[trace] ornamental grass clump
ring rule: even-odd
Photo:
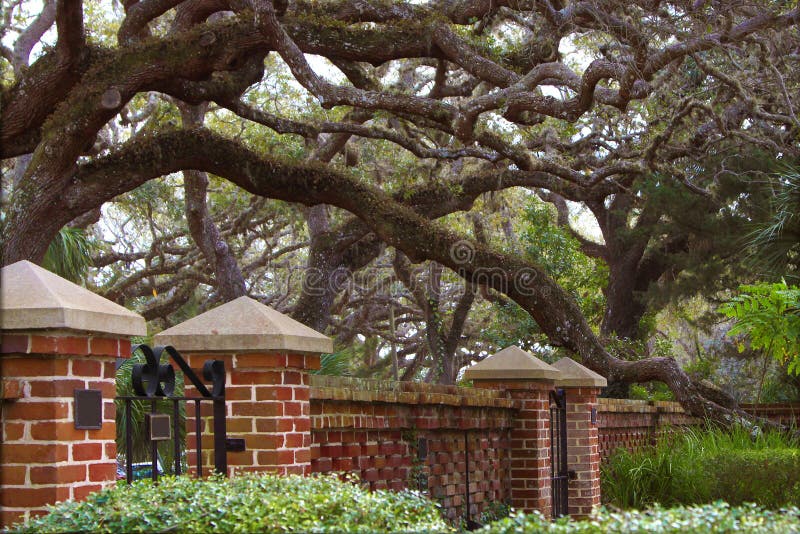
[[[305,477],[258,474],[245,474],[229,479],[217,476],[202,480],[186,477],[162,477],[156,485],[149,480],[138,481],[129,486],[123,484],[92,494],[83,502],[68,501],[51,507],[49,514],[14,527],[13,532],[184,532],[188,533],[229,532],[308,532],[313,533],[344,532],[448,532],[452,530],[442,518],[436,504],[415,492],[368,491],[351,480],[341,480],[335,475]]]

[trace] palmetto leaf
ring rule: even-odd
[[[43,260],[42,266],[60,276],[73,282],[78,283],[83,280],[87,270],[91,265],[91,255],[95,247],[94,243],[84,230],[64,226],[50,244]]]

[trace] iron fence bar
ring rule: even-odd
[[[196,446],[196,454],[197,476],[202,479],[202,447],[201,424],[201,415],[200,411],[201,405],[201,399],[195,399],[195,424]]]
[[[132,407],[132,399],[125,399],[125,410],[126,432],[126,480],[129,485],[133,481],[132,443],[132,415],[131,411]]]
[[[179,409],[179,399],[173,398],[173,437],[174,471],[175,475],[181,475],[181,455],[180,432]]]
[[[172,400],[172,423],[174,462],[173,474],[180,475],[183,471],[182,458],[188,448],[182,442],[182,434],[188,439],[188,431],[183,430],[186,420],[180,420],[180,402],[194,402],[197,476],[203,477],[203,425],[201,409],[201,401],[213,402],[214,462],[216,471],[227,476],[227,448],[225,382],[225,366],[222,360],[209,360],[204,363],[202,372],[203,380],[213,383],[211,387],[206,387],[197,374],[172,346],[150,347],[146,345],[135,345],[131,352],[141,352],[147,363],[134,365],[131,371],[131,380],[135,395],[122,395],[115,397],[125,403],[126,439],[126,480],[131,483],[134,477],[133,446],[133,401],[141,402],[150,400],[149,418],[158,413],[158,400]],[[175,396],[175,371],[170,363],[161,363],[164,352],[183,371],[184,379],[193,384],[200,396]],[[160,440],[150,440],[152,480],[157,481],[160,462],[158,445]]]
[[[566,415],[567,411],[566,400],[566,393],[561,389],[561,402],[559,418],[560,420],[560,446],[559,450],[560,460],[561,496],[561,509],[562,515],[568,515],[568,456],[566,453],[566,447],[568,446],[567,431],[567,420]]]
[[[158,441],[152,440],[151,438],[151,462],[152,470],[151,477],[153,482],[157,482],[158,478]],[[151,402],[151,414],[157,414],[157,402],[154,398]],[[150,431],[152,434],[152,429]]]
[[[214,446],[215,468],[216,472],[227,476],[226,420],[226,407],[224,398],[215,398],[213,402],[214,436]]]
[[[567,440],[566,397],[564,389],[550,392],[550,427],[549,431],[551,443],[550,449],[551,455],[551,482],[552,504],[552,514],[554,518],[560,517],[568,514],[568,475]]]

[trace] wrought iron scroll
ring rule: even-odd
[[[135,364],[132,369],[131,382],[136,396],[118,397],[125,401],[126,435],[126,478],[129,484],[133,478],[132,449],[132,427],[131,402],[135,400],[150,401],[151,413],[156,413],[157,401],[161,399],[168,399],[172,401],[173,409],[173,439],[175,454],[175,474],[181,474],[181,447],[179,435],[180,429],[177,415],[180,401],[192,401],[195,406],[195,424],[197,467],[197,476],[202,477],[201,401],[211,401],[213,406],[214,459],[216,472],[223,474],[227,474],[225,388],[225,369],[224,362],[219,360],[209,360],[204,363],[202,374],[205,381],[211,383],[211,390],[205,385],[173,346],[157,346],[152,348],[144,344],[132,346],[132,353],[139,351],[145,358],[145,364]],[[175,396],[175,370],[170,363],[160,363],[164,352],[176,363],[188,381],[193,385],[201,396],[195,397]],[[152,441],[152,478],[157,481],[158,473],[158,454],[156,441]]]

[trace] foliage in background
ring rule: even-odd
[[[727,335],[733,323],[718,312],[718,298],[695,297],[671,304],[658,313],[656,338],[670,342],[671,354],[694,380],[708,380],[730,395],[739,403],[766,402],[800,402],[800,376],[787,374],[787,365],[770,358],[764,358],[762,353],[747,344],[743,346]],[[745,348],[741,353],[738,348]]]
[[[727,317],[734,319],[735,323],[728,333],[729,336],[742,335],[747,338],[752,348],[763,351],[764,357],[772,357],[783,363],[788,363],[788,372],[800,375],[800,286],[788,286],[783,279],[780,283],[768,284],[744,285],[739,288],[742,293],[718,309]]]
[[[351,374],[350,368],[350,364],[352,356],[351,351],[348,347],[344,349],[333,353],[326,354],[322,354],[320,358],[320,369],[311,371],[311,374],[338,376],[347,376]]]
[[[631,384],[628,398],[636,400],[659,401],[674,401],[674,396],[668,386],[662,382],[657,381],[653,381],[645,384]]]
[[[92,253],[96,250],[96,246],[92,239],[82,228],[63,227],[50,244],[42,262],[42,267],[70,281],[80,284],[84,279],[92,262]]]
[[[538,264],[566,290],[575,298],[587,320],[593,324],[598,324],[602,316],[605,302],[602,290],[608,284],[608,269],[604,262],[588,256],[582,252],[580,242],[566,229],[556,224],[555,207],[541,202],[532,202],[525,210],[523,217],[524,227],[521,237],[525,257]]]
[[[525,258],[538,264],[576,299],[587,320],[594,325],[599,325],[605,303],[602,289],[608,284],[608,269],[605,263],[584,254],[581,250],[579,241],[565,228],[558,225],[556,211],[551,205],[533,198],[528,198],[520,216],[519,242]],[[489,328],[481,333],[496,347],[501,348],[514,344],[541,357],[543,347],[548,342],[536,323],[525,310],[511,300],[499,299],[493,303],[491,311],[495,318]],[[513,252],[514,247],[507,243],[506,248]]]
[[[601,489],[604,502],[620,508],[643,508],[658,503],[664,506],[701,504],[723,499],[733,504],[752,502],[771,508],[775,508],[800,501],[800,444],[796,438],[773,432],[753,434],[740,426],[727,431],[721,429],[689,430],[658,442],[656,446],[631,452],[621,448],[610,458],[601,464]]]
[[[486,503],[480,518],[480,523],[486,525],[493,522],[509,517],[513,510],[509,504],[501,501],[491,501]]]
[[[794,282],[800,281],[800,169],[788,166],[775,173],[774,179],[769,181],[766,188],[770,194],[769,216],[766,221],[756,224],[755,228],[747,237],[749,246],[752,250],[750,258],[756,269],[788,279]]]
[[[145,435],[145,414],[151,412],[151,401],[131,401],[132,427],[132,463],[151,461],[151,446]],[[145,364],[145,359],[141,352],[137,351],[118,368],[116,374],[116,391],[118,396],[135,396],[130,375],[134,364]],[[116,407],[117,451],[121,464],[125,465],[126,444],[125,439],[127,426],[125,412],[125,400],[115,400]],[[167,473],[173,473],[175,462],[173,439],[158,442],[158,452],[163,469]],[[186,451],[186,402],[178,402],[178,413],[180,433],[181,450]],[[170,415],[171,419],[174,415],[173,400],[157,400],[156,405],[157,413]],[[175,396],[184,396],[184,379],[182,371],[175,371]],[[170,363],[169,357],[166,352],[162,356],[161,363]],[[181,458],[183,465],[185,470],[185,459]]]
[[[565,518],[552,522],[545,520],[539,513],[517,514],[488,526],[478,532],[485,534],[520,534],[524,533],[595,534],[613,533],[617,534],[640,533],[657,534],[666,533],[683,534],[687,533],[706,534],[738,533],[742,532],[762,534],[781,534],[800,531],[800,510],[795,507],[778,511],[770,511],[752,504],[733,507],[723,502],[691,507],[679,507],[668,509],[657,507],[644,511],[612,511],[600,508],[589,520],[573,521]]]
[[[436,505],[421,495],[413,492],[369,491],[349,480],[341,480],[335,475],[306,477],[257,474],[241,474],[231,479],[216,476],[203,480],[186,477],[163,477],[156,486],[149,480],[138,481],[130,486],[121,484],[91,495],[83,502],[67,501],[51,507],[51,514],[32,520],[15,531],[20,532],[194,532],[201,533],[260,532],[447,532],[451,530],[442,518]]]

